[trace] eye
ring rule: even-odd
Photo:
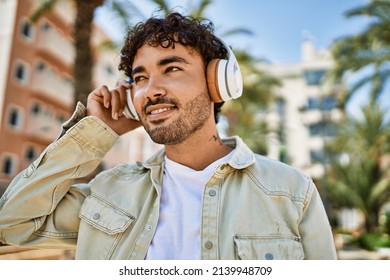
[[[174,72],[182,70],[182,69],[176,66],[170,66],[166,68],[165,73]]]
[[[141,75],[133,77],[135,84],[136,84],[146,79],[146,77]]]

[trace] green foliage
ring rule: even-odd
[[[359,34],[343,37],[336,41],[332,46],[332,54],[335,60],[336,65],[330,76],[331,80],[335,81],[339,81],[345,77],[348,73],[361,72],[363,76],[350,90],[344,98],[344,102],[348,102],[355,93],[365,85],[371,85],[370,102],[374,103],[381,94],[389,94],[383,91],[383,87],[390,77],[390,70],[388,66],[390,59],[390,0],[374,0],[363,6],[351,10],[346,13],[346,17],[369,16],[372,20],[365,30]]]
[[[379,233],[365,233],[363,234],[357,238],[356,243],[359,247],[368,250],[373,251],[377,249],[377,248],[390,247],[390,237],[387,235]]]
[[[30,20],[35,23],[36,22],[37,22],[40,17],[47,12],[51,11],[56,4],[57,4],[58,0],[40,0],[39,6],[34,11],[30,17]]]
[[[356,207],[364,213],[366,221],[366,230],[373,232],[378,228],[378,216],[381,206],[388,201],[390,194],[390,188],[389,167],[382,164],[383,157],[390,152],[390,123],[385,111],[381,109],[378,103],[379,97],[390,92],[383,90],[390,77],[389,63],[390,59],[390,0],[372,0],[363,6],[347,11],[346,15],[348,18],[362,16],[369,17],[371,21],[361,33],[340,38],[333,44],[331,49],[335,62],[335,66],[330,75],[330,81],[339,82],[349,75],[359,73],[361,78],[350,87],[340,99],[343,103],[343,108],[356,93],[366,85],[370,88],[368,92],[369,102],[362,110],[363,115],[361,119],[349,117],[340,125],[339,134],[327,147],[328,152],[334,157],[327,180],[329,188],[328,195],[334,207]],[[342,153],[349,158],[349,162],[340,162],[339,157]]]
[[[388,172],[388,167],[381,165],[381,159],[383,155],[390,152],[390,122],[385,119],[383,111],[377,106],[368,106],[363,109],[364,118],[360,119],[348,118],[339,128],[340,133],[327,147],[327,151],[332,154],[336,155],[345,154],[349,159],[348,163],[340,162],[339,157],[334,157],[327,181],[328,187],[328,196],[334,207],[354,207],[360,209],[365,214],[367,231],[375,229],[378,223],[378,215],[380,208],[390,197],[390,178],[387,176]]]
[[[386,211],[383,215],[383,219],[381,225],[381,231],[385,234],[386,234],[390,235],[390,211]]]

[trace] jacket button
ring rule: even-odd
[[[207,241],[206,243],[205,241],[205,248],[207,249],[211,249],[213,247],[213,243],[211,241]]]
[[[266,253],[265,255],[265,259],[268,260],[273,260],[274,258],[273,254],[269,253]]]
[[[98,220],[100,218],[100,214],[98,213],[94,213],[93,215],[93,219],[96,220]]]
[[[212,196],[212,197],[216,195],[216,191],[213,189],[212,188],[209,192],[209,195]]]

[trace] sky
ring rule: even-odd
[[[205,16],[214,23],[217,36],[235,28],[245,28],[252,31],[254,35],[241,35],[227,36],[224,40],[234,48],[247,49],[253,56],[273,62],[292,63],[300,60],[300,45],[304,37],[310,36],[314,41],[316,47],[320,49],[328,48],[334,40],[342,36],[356,33],[364,29],[369,18],[352,18],[346,19],[344,15],[346,11],[366,4],[369,0],[214,0],[205,11]],[[112,34],[116,39],[120,39],[124,36],[119,32],[113,32],[111,27],[114,21],[111,16],[103,11],[97,13],[98,22]],[[140,11],[148,18],[157,8],[148,0],[133,1]],[[171,7],[182,7],[189,10],[201,1],[197,0],[167,0]],[[143,20],[141,18],[135,21]]]

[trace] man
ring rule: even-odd
[[[216,127],[217,116],[223,103],[213,92],[209,68],[216,59],[225,59],[230,51],[213,33],[212,24],[191,19],[175,12],[163,18],[152,18],[130,30],[122,50],[122,58],[119,68],[133,80],[132,84],[123,83],[110,91],[105,85],[93,91],[89,96],[87,108],[80,104],[71,119],[63,125],[64,133],[42,153],[32,165],[16,177],[0,201],[0,236],[3,243],[28,245],[37,247],[76,248],[76,259],[332,259],[336,257],[330,226],[319,195],[312,181],[295,169],[252,153],[238,137],[221,140]],[[124,164],[99,174],[88,184],[71,185],[74,179],[87,175],[95,168],[120,135],[132,130],[142,124],[155,142],[164,144],[165,148],[144,163]],[[141,122],[127,118],[124,113],[127,101],[132,101]],[[126,90],[132,90],[131,100],[126,100]]]

